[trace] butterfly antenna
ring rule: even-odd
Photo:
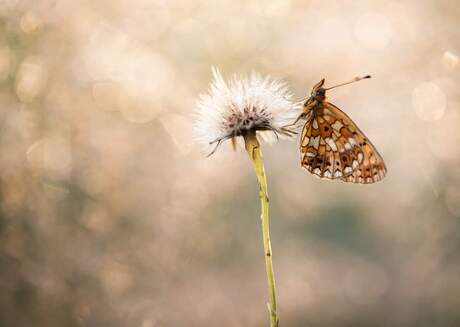
[[[325,90],[329,90],[337,87],[349,84],[357,82],[363,79],[367,79],[372,77],[369,75],[365,75],[367,76],[360,77],[356,77],[350,81],[343,83],[327,88],[325,88]]]

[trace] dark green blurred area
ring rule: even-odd
[[[345,81],[357,75],[372,74],[374,79],[330,92],[330,100],[350,115],[377,147],[388,165],[389,175],[379,184],[364,186],[318,180],[299,167],[296,140],[263,145],[270,195],[271,229],[281,326],[460,326],[460,152],[459,5],[448,1],[227,1],[211,3],[203,1],[29,1],[6,0],[0,3],[0,326],[267,326],[266,300],[267,296],[256,180],[245,152],[224,144],[211,159],[192,137],[193,114],[197,97],[209,89],[212,64],[220,67],[226,76],[254,70],[286,80],[300,100],[313,84],[325,76],[327,83]]]

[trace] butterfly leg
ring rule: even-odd
[[[305,111],[301,113],[292,124],[286,125],[282,127],[284,128],[294,126],[302,119],[304,119],[310,114],[309,110],[308,112],[305,112]]]
[[[287,128],[283,127],[280,130],[282,134],[284,134],[288,136],[292,136],[298,134],[297,132]]]
[[[291,124],[289,124],[282,127],[284,128],[294,126],[296,125],[298,121],[302,118],[302,114]]]

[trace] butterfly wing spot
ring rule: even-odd
[[[318,127],[319,129],[318,124],[316,119],[313,119],[312,126],[314,129],[318,129]]]
[[[308,169],[311,168],[311,158],[304,156],[302,160],[302,166],[303,166]]]
[[[349,141],[350,145],[354,146],[358,146],[358,144],[354,138],[350,137],[349,139],[348,137],[348,143]]]
[[[331,126],[334,130],[334,131],[339,132],[340,132],[341,129],[344,125],[340,122],[341,121],[337,119]]]
[[[324,139],[328,138],[332,136],[334,132],[334,130],[327,120],[321,119],[319,123],[319,128],[321,137]]]
[[[325,140],[327,144],[328,144],[332,151],[336,152],[337,151],[337,147],[333,139],[331,138],[326,138],[326,140]]]
[[[310,138],[306,136],[303,138],[302,145],[303,146],[305,146],[303,147],[307,146],[310,140]]]
[[[314,147],[316,149],[320,148],[319,147],[320,140],[320,136],[318,134],[318,136],[310,138],[308,145]]]

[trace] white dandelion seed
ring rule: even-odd
[[[219,70],[212,67],[213,79],[209,93],[200,96],[197,106],[197,118],[194,128],[195,135],[198,142],[205,144],[216,144],[215,148],[209,155],[213,154],[222,141],[242,136],[251,131],[259,131],[264,134],[273,133],[277,137],[281,135],[292,136],[294,132],[284,127],[292,122],[298,114],[298,106],[291,101],[292,95],[284,82],[267,77],[263,77],[253,72],[249,77],[241,78],[233,77],[228,83],[224,80]]]

